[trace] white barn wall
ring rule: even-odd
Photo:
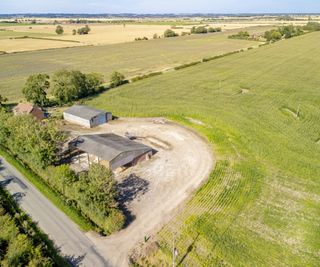
[[[72,115],[68,113],[64,113],[64,119],[69,122],[81,125],[88,128],[91,128],[90,121],[91,120],[88,120],[81,118],[77,116]]]

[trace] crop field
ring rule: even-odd
[[[57,70],[62,68],[83,70],[85,72],[97,72],[103,74],[107,81],[111,72],[116,70],[122,72],[128,77],[155,71],[163,70],[204,58],[259,45],[260,42],[240,40],[232,40],[227,38],[228,33],[217,33],[219,34],[196,35],[165,39],[152,40],[100,46],[79,47],[73,48],[38,51],[1,55],[0,58],[0,64],[1,68],[0,77],[0,94],[4,95],[12,101],[18,101],[22,96],[21,94],[22,88],[28,76],[35,73],[52,73]],[[260,28],[253,28],[252,32],[264,30]],[[16,41],[25,41],[24,38]],[[43,41],[41,40],[29,40],[32,41]]]
[[[64,31],[63,35],[58,35],[55,33],[56,25],[37,25],[0,27],[8,31],[0,31],[0,51],[5,51],[9,53],[16,52],[45,49],[50,48],[57,48],[65,46],[71,46],[70,41],[73,41],[73,46],[84,45],[101,45],[131,42],[138,38],[146,37],[152,39],[154,34],[162,35],[166,29],[170,28],[170,25],[139,25],[125,24],[117,25],[95,24],[90,24],[91,32],[87,35],[73,35],[73,31],[85,26],[84,24],[71,24],[63,25]],[[48,38],[54,38],[63,42],[58,43],[53,40],[45,40],[42,45],[38,43],[31,47],[26,44],[17,42],[11,37],[18,37],[21,36],[28,36],[32,37],[34,36]],[[190,31],[190,27],[186,28],[184,27],[175,30],[179,33],[183,31]],[[4,41],[3,33],[7,33],[11,38],[6,38]]]
[[[116,44],[120,43],[133,42],[137,38],[147,37],[148,39],[152,39],[154,34],[162,36],[165,30],[170,29],[173,25],[157,24],[152,25],[136,24],[90,24],[91,32],[87,35],[73,35],[73,31],[85,26],[84,24],[63,24],[64,32],[61,36],[55,33],[56,25],[50,25],[46,24],[42,25],[30,25],[0,27],[0,51],[4,51],[8,53],[41,50],[51,48],[73,47],[78,46]],[[271,28],[267,24],[251,23],[217,23],[215,24],[207,24],[213,27],[221,27],[224,31],[229,30],[233,30],[247,27],[251,27],[253,31],[257,30],[259,26]],[[174,31],[180,34],[183,32],[190,32],[193,25],[175,25],[174,27]],[[26,37],[32,37],[28,39],[21,40],[16,38]],[[44,38],[40,41],[35,39],[31,39],[31,38]]]
[[[175,263],[180,266],[319,266],[320,258],[320,156],[320,77],[318,73],[320,65],[320,55],[317,51],[320,40],[320,33],[313,33],[223,58],[178,71],[169,73],[113,89],[87,101],[89,105],[113,111],[116,116],[148,117],[157,116],[165,116],[193,128],[206,137],[212,146],[218,161],[207,182],[196,192],[179,215],[175,217],[159,231],[155,238],[159,241],[161,248],[156,252],[140,258],[139,263],[146,267],[148,262],[154,266],[168,266],[172,264],[172,246],[174,237],[179,254]]]

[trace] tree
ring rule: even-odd
[[[77,33],[77,32],[74,28],[72,31],[72,35],[76,35]]]
[[[11,118],[12,114],[8,112],[4,109],[1,109],[0,107],[0,145],[7,147],[6,146],[6,145],[8,138],[10,134],[10,130],[8,128],[7,123],[10,116]]]
[[[173,31],[174,30],[168,29],[164,32],[164,37],[167,38],[175,37],[179,35]]]
[[[70,70],[60,70],[53,74],[52,84],[53,83],[52,89],[52,93],[57,100],[61,104],[67,103],[90,95],[95,93],[99,91],[101,86],[103,82],[103,76],[99,74],[94,73],[88,74],[83,74],[82,72],[74,70],[68,71]]]
[[[103,75],[96,73],[89,73],[91,74],[86,74],[86,84],[88,96],[89,95],[99,92],[104,81]]]
[[[308,31],[320,31],[320,23],[316,22],[308,22],[306,26],[304,26],[304,29]]]
[[[47,95],[46,91],[49,89],[50,85],[49,79],[50,79],[49,75],[45,74],[35,74],[30,76],[29,76],[23,89],[23,93],[26,99],[31,102],[42,107],[46,106],[48,103]]]
[[[191,32],[193,34],[204,34],[208,33],[208,30],[205,28],[207,27],[201,26],[197,27],[192,27]]]
[[[56,28],[56,32],[59,36],[60,35],[64,33],[64,28],[60,25],[59,24]]]
[[[266,31],[264,35],[264,37],[265,37],[267,41],[271,41],[274,42],[282,39],[282,35],[278,30],[274,30],[274,29],[270,31]]]
[[[209,27],[208,30],[208,32],[212,33],[217,32],[221,32],[222,30],[222,28],[220,27],[215,28],[211,27]]]
[[[62,70],[58,70],[60,71],[55,72],[52,79],[53,86],[52,89],[52,93],[57,100],[61,104],[67,103],[74,100],[78,99],[81,95],[81,87],[82,87],[81,83],[86,78],[82,76],[80,72],[76,71]]]
[[[65,195],[65,191],[66,187],[69,187],[78,180],[78,178],[74,172],[71,169],[69,165],[64,164],[56,167],[51,167],[48,169],[50,173],[49,178],[49,183],[58,191],[64,195]]]
[[[75,186],[77,193],[78,204],[82,207],[82,211],[95,223],[103,229],[106,235],[121,229],[125,223],[125,218],[121,211],[118,208],[117,198],[118,194],[116,183],[111,171],[105,167],[99,164],[91,164],[88,172],[80,174],[79,181]]]
[[[110,87],[113,88],[121,85],[125,83],[125,76],[122,74],[116,71],[115,71],[111,74],[110,81]]]
[[[56,153],[58,145],[63,140],[63,136],[59,131],[55,121],[49,121],[44,124],[35,120],[33,116],[29,115],[21,115],[17,116],[11,116],[5,121],[8,138],[6,140],[6,147],[11,151],[13,155],[17,156],[26,163],[28,163],[32,169],[43,169],[57,162],[57,157]]]
[[[78,29],[77,33],[80,35],[84,35],[88,34],[91,30],[89,26],[87,24],[86,26]]]

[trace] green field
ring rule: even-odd
[[[147,261],[155,266],[164,266],[171,265],[172,236],[177,233],[177,245],[179,252],[177,263],[181,266],[319,266],[320,258],[320,77],[319,33],[312,33],[280,42],[185,69],[119,87],[104,93],[94,99],[88,100],[88,104],[111,111],[117,116],[166,116],[195,129],[205,136],[213,146],[217,160],[217,164],[208,181],[187,204],[183,212],[164,227],[157,236],[162,248],[155,254],[139,262],[147,267]],[[201,121],[206,125],[196,125],[188,121],[187,116]]]
[[[36,33],[28,32],[22,32],[7,30],[5,31],[0,31],[0,40],[6,39],[17,38],[21,38],[26,36],[30,37],[39,38],[46,37],[57,36],[53,34]],[[1,46],[0,49],[1,51]]]
[[[112,45],[89,47],[81,47],[43,51],[28,52],[4,55],[0,56],[0,64],[1,68],[0,77],[0,93],[8,98],[12,101],[18,101],[22,96],[21,94],[22,88],[28,76],[34,73],[51,73],[61,68],[78,69],[87,72],[98,72],[104,74],[107,80],[112,71],[117,70],[122,72],[127,76],[132,76],[153,71],[161,70],[206,57],[212,56],[240,49],[258,45],[258,42],[238,40],[231,40],[227,38],[228,33],[218,34],[198,35],[167,39],[163,39],[140,42],[135,42]],[[256,30],[261,31],[258,27]]]

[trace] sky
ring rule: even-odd
[[[133,0],[26,0],[0,0],[0,14],[21,13],[111,13],[136,13],[140,14],[147,13],[237,13],[320,13],[320,0],[222,0]]]

